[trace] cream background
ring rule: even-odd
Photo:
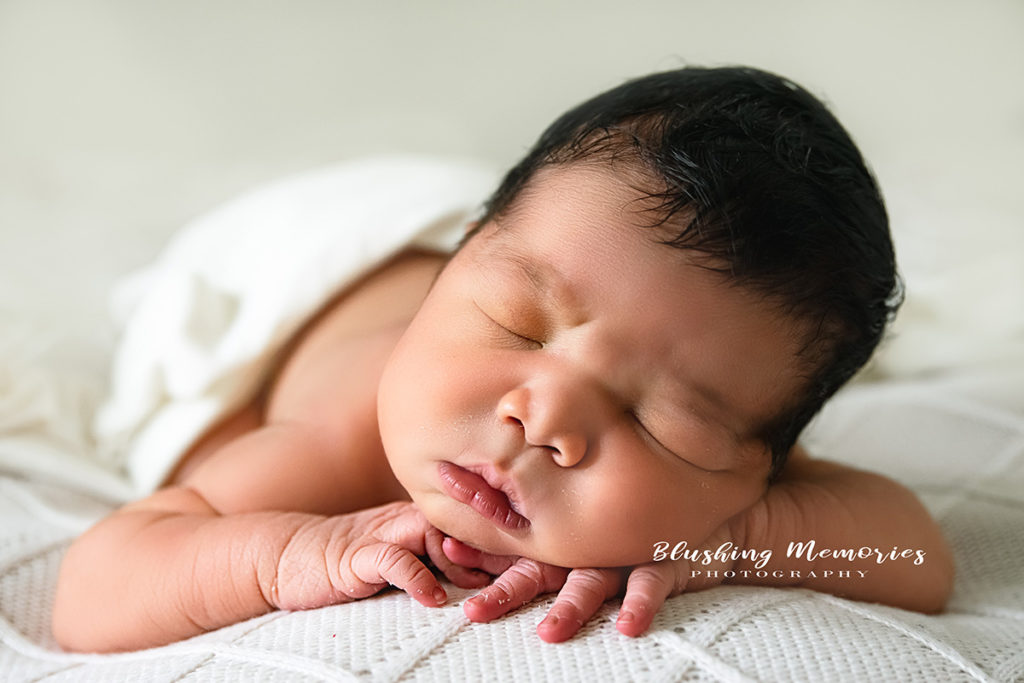
[[[385,151],[470,156],[507,167],[551,119],[570,105],[629,77],[682,64],[747,63],[788,75],[829,101],[862,147],[887,193],[909,297],[897,338],[882,361],[890,371],[912,372],[1024,354],[1024,197],[1020,159],[1024,158],[1024,4],[1016,0],[961,2],[938,0],[831,2],[683,1],[675,0],[485,3],[462,0],[427,2],[240,1],[0,0],[0,320],[107,342],[105,294],[117,275],[146,263],[178,225],[254,184],[320,164]]]

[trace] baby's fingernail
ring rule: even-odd
[[[553,614],[548,616],[540,622],[540,626],[554,627],[558,624],[559,620],[558,616]]]
[[[635,621],[635,615],[631,612],[627,611],[623,611],[618,615],[617,623],[627,624],[631,623]]]
[[[442,588],[438,587],[433,590],[432,596],[437,604],[443,604],[446,600],[447,597],[445,592]]]

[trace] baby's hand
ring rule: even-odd
[[[393,503],[337,517],[328,518],[299,530],[292,538],[280,556],[267,596],[273,606],[283,609],[306,609],[371,596],[390,584],[403,590],[423,605],[432,607],[444,604],[447,597],[437,578],[418,556],[429,556],[453,583],[462,587],[480,587],[487,579],[481,572],[454,565],[441,552],[442,533],[429,524],[418,508],[411,503]],[[318,570],[318,564],[327,571]]]
[[[685,560],[653,562],[629,568],[579,568],[571,570],[520,557],[490,555],[472,548],[453,538],[445,538],[443,550],[451,561],[466,567],[474,567],[497,576],[494,582],[464,604],[465,613],[474,622],[488,622],[528,603],[541,594],[558,591],[555,602],[537,628],[541,640],[553,643],[567,640],[576,634],[596,613],[604,602],[624,593],[616,624],[619,632],[632,637],[642,635],[650,626],[657,612],[668,597],[682,593],[687,588],[707,588],[721,580],[701,578],[699,587],[690,579],[690,563]],[[701,546],[716,547],[730,538],[729,525],[724,525]],[[714,573],[703,571],[701,577],[723,575],[721,571]],[[727,569],[724,565],[710,568]]]

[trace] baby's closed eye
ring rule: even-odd
[[[541,330],[528,329],[530,326],[518,321],[504,319],[514,317],[508,315],[504,316],[490,313],[474,300],[474,306],[486,320],[485,325],[489,332],[492,341],[502,344],[511,344],[514,348],[538,349],[543,347],[544,342],[540,340]]]
[[[640,436],[655,450],[683,461],[701,471],[709,473],[729,469],[730,459],[724,456],[723,449],[728,448],[718,432],[722,431],[701,416],[660,417],[652,412],[634,409],[627,412],[628,418]]]

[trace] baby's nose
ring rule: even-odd
[[[524,440],[528,445],[548,449],[556,463],[563,467],[571,467],[582,461],[588,452],[590,439],[582,406],[573,406],[571,400],[543,391],[522,386],[512,390],[503,396],[497,406],[497,416],[502,423],[522,429]]]

